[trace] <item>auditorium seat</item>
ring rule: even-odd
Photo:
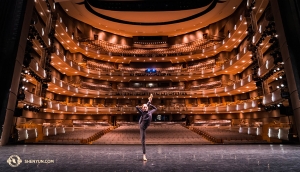
[[[148,128],[146,132],[146,144],[211,144],[211,142],[194,133],[186,128],[184,128],[181,124],[167,123],[155,123],[153,122]],[[116,129],[96,140],[93,144],[140,144],[140,134],[138,122],[131,125],[125,124],[127,125],[122,125]]]
[[[225,128],[211,127],[194,126],[193,129],[194,131],[207,136],[208,137],[213,141],[215,140],[216,142],[225,144],[230,143],[238,144],[239,143],[265,143],[267,142],[263,140],[259,140],[257,136],[252,135],[244,134],[248,132],[248,126],[245,133],[241,133],[235,130],[236,131],[232,131],[230,127]]]
[[[104,132],[106,130],[110,128],[110,126],[98,126],[96,127],[89,127],[85,128],[81,127],[77,127],[73,128],[74,127],[68,127],[65,129],[65,133],[61,133],[56,135],[48,136],[44,137],[44,140],[43,140],[38,143],[42,143],[61,144],[82,144],[82,140],[86,140],[100,132]],[[51,127],[54,128],[56,127]]]

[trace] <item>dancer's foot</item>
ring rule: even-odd
[[[143,157],[143,161],[147,161],[146,155],[144,153]]]

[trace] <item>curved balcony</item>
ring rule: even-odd
[[[236,14],[240,16],[240,20],[236,21],[238,22],[229,30],[228,38],[227,36],[222,43],[221,47],[213,47],[213,48],[209,50],[203,49],[202,54],[203,52],[203,57],[211,55],[211,51],[209,54],[208,52],[212,50],[217,51],[222,51],[227,48],[231,49],[236,46],[238,46],[238,41],[244,39],[246,35],[245,30],[246,32],[247,26],[246,20],[243,16],[243,15],[242,11],[241,14]],[[56,31],[57,31],[57,35],[56,36],[59,41],[63,44],[64,44],[65,49],[69,49],[72,52],[80,52],[83,54],[86,52],[85,47],[80,47],[77,40],[72,40],[72,38],[74,39],[64,23],[63,23],[62,19],[59,14],[60,13],[57,13],[58,17]],[[266,9],[267,4],[268,6],[268,1],[261,0],[257,0],[255,4],[256,4],[257,9],[253,9],[253,14],[258,21],[261,17],[263,13],[262,14],[262,9]],[[86,53],[89,55],[87,56],[99,59],[105,59],[106,61],[111,58],[110,57],[109,55],[102,55],[102,53],[100,58],[100,54],[95,51],[95,52],[90,51]],[[124,60],[124,63],[127,63],[134,60],[139,60],[135,58],[127,58],[127,60]],[[115,60],[111,60],[115,62],[123,60],[123,57],[118,58],[117,56]],[[166,57],[165,57],[164,61],[172,61],[172,58]],[[241,35],[242,32],[243,36],[241,37],[235,35]],[[192,54],[192,59],[194,56],[196,60],[197,57],[193,55]],[[115,44],[113,45],[117,46],[119,45]],[[226,47],[222,45],[226,44]],[[102,57],[105,56],[104,58]]]
[[[84,89],[95,90],[110,91],[112,91],[112,87],[107,85],[100,84],[96,84],[88,82],[81,82],[79,87]]]
[[[208,36],[208,38],[206,39],[202,39],[196,40],[192,42],[172,45],[167,48],[144,49],[136,48],[126,45],[121,45],[115,44],[100,40],[95,40],[85,39],[79,40],[81,49],[90,49],[88,50],[94,49],[92,50],[96,52],[100,51],[103,54],[110,54],[111,56],[138,57],[152,56],[153,57],[162,57],[182,55],[188,55],[193,54],[202,53],[202,51],[208,50],[215,46],[217,47],[222,41],[216,37]]]
[[[40,78],[45,79],[47,76],[46,72],[40,65],[36,60],[32,59],[30,63],[29,68],[37,74]]]
[[[242,89],[246,89],[243,92],[251,91],[256,89],[256,86],[252,79],[252,75],[248,75],[248,76],[234,83],[233,85],[217,88],[205,90],[195,90],[191,91],[177,90],[176,91],[164,90],[159,91],[157,90],[133,90],[135,91],[130,90],[110,91],[96,90],[84,89],[73,86],[65,82],[54,77],[53,76],[51,82],[49,85],[48,91],[55,92],[59,91],[60,94],[67,95],[93,97],[102,96],[100,97],[111,96],[122,96],[126,95],[133,96],[147,96],[151,94],[164,96],[168,97],[172,97],[175,95],[184,97],[187,96],[194,97],[221,96],[235,94],[240,94]],[[144,92],[146,94],[140,94]]]
[[[233,58],[229,60],[222,65],[207,69],[203,68],[197,68],[192,71],[190,71],[183,69],[179,72],[177,70],[171,71],[166,71],[171,74],[179,77],[175,78],[169,77],[168,75],[164,76],[156,76],[159,77],[164,77],[161,79],[170,79],[175,80],[173,79],[183,80],[187,79],[186,76],[197,75],[202,75],[206,74],[208,76],[214,76],[222,74],[226,74],[230,73],[234,74],[240,72],[251,64],[250,57],[252,56],[250,51],[248,51],[247,46],[249,45],[245,45],[239,53]],[[53,65],[55,67],[60,69],[61,71],[70,75],[74,75],[74,72],[79,74],[83,76],[87,76],[96,78],[100,78],[102,74],[109,74],[109,76],[102,75],[103,80],[108,80],[113,81],[118,79],[110,77],[112,76],[126,76],[126,79],[123,81],[130,80],[139,80],[139,77],[133,76],[129,76],[132,74],[132,70],[119,70],[115,69],[109,70],[98,70],[86,68],[79,65],[75,62],[68,59],[57,49],[56,53],[53,53],[52,56],[58,64],[62,63],[66,64],[64,68],[60,68]],[[263,41],[263,45],[260,46],[262,53],[266,51],[269,46],[268,42],[269,38],[268,37]],[[260,35],[262,33],[257,32],[256,35]],[[150,79],[146,77],[147,80],[152,80]],[[204,54],[201,55],[204,56]],[[157,78],[152,78],[155,79]]]
[[[277,65],[276,63],[276,66],[273,62],[273,59],[270,59],[266,60],[266,62],[258,68],[258,70],[257,74],[259,77],[263,77],[265,75],[269,72],[271,71],[269,70],[274,70],[274,72],[272,72],[272,76],[275,73],[279,72],[281,70],[282,66],[283,65]],[[276,68],[279,68],[280,70],[276,70]]]
[[[25,99],[20,102],[22,102],[26,104],[34,105],[39,107],[43,105],[42,98],[36,95],[26,91],[24,91],[25,97]]]
[[[225,105],[206,107],[184,107],[180,108],[170,107],[158,107],[158,113],[168,113],[193,114],[220,113],[238,113],[249,112],[260,111],[260,108],[258,107],[260,100],[250,100],[232,105]],[[57,113],[74,114],[124,114],[137,113],[137,112],[135,107],[93,107],[75,106],[71,106],[60,104],[59,102],[51,101],[46,101],[46,106],[43,110],[43,112]]]
[[[39,22],[38,22],[34,25],[33,25],[41,38],[44,43],[49,46],[50,44],[49,40],[50,42],[50,39],[48,37],[48,33],[46,32],[46,28],[45,26],[41,26],[43,25]]]
[[[65,48],[69,50],[73,53],[81,52],[81,53],[94,58],[101,60],[111,61],[120,63],[123,62],[127,63],[131,61],[139,61],[139,58],[136,58],[136,53],[126,52],[122,52],[114,54],[115,49],[109,48],[109,51],[99,51],[99,47],[91,44],[88,46],[80,44],[79,41],[75,40],[73,35],[68,31],[68,29],[60,17],[58,17],[56,31],[56,38],[62,43]],[[199,46],[198,41],[187,43],[193,45],[193,48],[185,49],[188,53],[181,56],[187,59],[188,55],[192,59],[197,59],[201,57],[197,56],[201,53],[203,59],[207,56],[211,56],[212,50],[214,53],[226,50],[226,51],[230,50],[234,48],[239,44],[240,40],[244,39],[246,35],[247,23],[245,18],[241,14],[240,20],[237,21],[236,25],[230,30],[230,34],[218,44],[207,47]],[[163,55],[164,57],[159,61],[168,61],[175,62],[174,58],[173,56],[177,56],[182,52],[177,52],[170,56],[165,56],[165,53],[155,53],[159,56]],[[128,48],[128,45],[121,45],[104,42],[109,45],[109,47],[124,47],[124,46]],[[145,52],[140,58],[148,59],[150,54],[152,58],[153,53]],[[173,45],[176,49],[185,45],[185,44]],[[132,55],[128,58],[124,60],[124,54]],[[113,60],[110,56],[114,56]],[[184,61],[182,58],[180,61]]]
[[[264,96],[263,95],[263,99],[262,103],[265,105],[276,103],[280,102],[285,99],[283,98],[282,98],[281,94],[281,90],[279,89],[277,89],[277,90],[271,93]]]
[[[247,50],[246,45],[242,51],[238,53],[235,57],[230,60],[226,62],[221,66],[216,66],[213,68],[206,69],[202,68],[201,70],[188,71],[183,69],[179,72],[176,70],[169,75],[163,76],[153,76],[153,79],[165,79],[180,80],[184,80],[188,79],[192,75],[199,75],[201,76],[207,73],[207,77],[212,76],[223,74],[228,74],[230,73],[235,74],[236,72],[240,72],[251,64],[250,58],[251,56],[251,52]],[[121,80],[112,76],[119,76],[126,77],[125,81],[128,80],[138,80],[139,77],[131,75],[132,71],[126,71],[118,70],[114,69],[109,71],[102,71],[88,68],[81,66],[75,62],[67,58],[57,49],[56,53],[52,53],[53,58],[59,66],[51,64],[56,68],[62,72],[70,75],[79,74],[77,75],[87,76],[91,78],[100,78],[106,80],[114,81]],[[169,73],[168,68],[163,68],[160,70],[165,70]],[[152,78],[144,78],[150,81]],[[136,70],[140,70],[137,67]],[[189,76],[188,78],[185,76]],[[173,77],[176,76],[176,78]]]
[[[128,91],[129,92],[133,92],[131,91],[138,92],[149,92],[164,91],[182,91],[184,90],[184,86],[180,86],[178,87],[153,87],[155,88],[150,87],[146,88],[132,87],[119,87],[118,90],[120,93]]]
[[[44,0],[42,1],[35,1],[35,7],[36,9],[39,13],[40,18],[44,21],[43,22],[47,24],[48,25],[49,25],[51,14],[49,10],[48,12],[48,8],[46,3]],[[51,4],[50,6],[51,10],[55,10],[53,9],[54,5],[53,7],[54,4]],[[41,27],[39,27],[40,29],[37,28],[39,32],[39,33],[43,33],[40,31],[42,31]],[[40,25],[41,22],[40,22],[35,23]],[[39,35],[42,36],[42,34]],[[47,42],[46,40],[45,43]]]

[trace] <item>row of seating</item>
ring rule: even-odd
[[[134,87],[136,88],[130,87],[118,87],[117,90],[120,91],[157,91],[170,90],[175,91],[180,90],[184,90],[184,86],[179,86],[181,87],[162,87],[144,88],[140,88]],[[84,82],[81,82],[80,85],[81,88],[86,89],[97,90],[110,91],[114,91],[111,86],[100,84],[96,84]],[[192,85],[190,89],[193,90],[197,90],[201,89],[201,90],[205,89],[209,89],[218,88],[222,86],[222,82],[220,81],[213,81],[211,82],[210,82],[198,85]]]
[[[140,72],[133,72],[135,73],[130,73],[130,76],[171,76],[171,73],[161,72],[152,73]]]
[[[148,68],[136,68],[124,66],[121,65],[123,64],[120,64],[118,69],[123,72],[136,73],[145,73],[146,70],[148,70]],[[173,67],[159,68],[155,68],[156,72],[161,73],[176,73],[181,72],[182,68],[182,66],[171,66]]]
[[[96,84],[87,82],[81,82],[80,85],[80,87],[84,89],[99,90],[108,91],[112,91],[112,87],[107,85],[100,84]]]
[[[213,143],[222,143],[224,142],[220,139],[215,138],[207,133],[195,127],[191,127],[190,129],[194,132],[200,135]]]
[[[129,91],[158,91],[171,90],[169,91],[178,90],[184,90],[184,86],[179,86],[181,87],[158,87],[150,88],[152,87],[148,88],[150,87],[144,88],[138,88],[134,87],[136,88],[130,87],[118,87],[118,90],[121,91],[126,91],[124,90]]]
[[[222,129],[215,127],[209,127],[195,126],[191,128],[193,129],[192,130],[202,135],[212,141],[216,143],[224,143],[232,143],[234,142],[230,140],[244,141],[242,142],[247,143],[249,142],[246,141],[251,141],[248,143],[250,143],[254,142],[261,143],[265,143],[265,141],[257,139],[259,138],[255,136],[257,134],[252,135],[246,134],[243,132],[238,132],[229,130],[229,128],[227,129]],[[248,132],[248,127],[247,130]]]
[[[187,104],[173,105],[167,106],[163,104],[159,105],[156,106],[163,106],[165,109],[170,108],[188,107],[196,107],[200,108],[209,107],[218,107],[220,106],[235,105],[250,102],[254,100],[256,100],[256,98],[254,99],[240,100],[233,102],[214,103],[204,103],[196,104],[198,103],[193,104],[185,103]],[[84,104],[80,104],[76,102],[75,103],[59,102],[60,104],[65,105],[71,106],[88,107],[134,107],[137,105],[135,104],[118,105],[116,104],[87,104],[89,103]],[[122,92],[117,95],[134,95],[127,92]],[[144,92],[142,93],[136,95],[150,95],[150,92]],[[179,94],[184,92],[178,92],[180,93],[175,92],[178,94],[162,94],[165,95],[181,95]],[[154,95],[159,95],[161,94],[154,93]],[[183,95],[185,94],[180,94]]]
[[[81,127],[85,128],[84,129],[88,127],[99,128],[110,126],[110,124],[106,121],[108,120],[96,121],[93,120],[89,121],[73,120],[73,127],[83,128]]]
[[[98,63],[93,61],[87,60],[86,65],[87,68],[100,71],[110,72],[114,71],[114,66],[102,63]]]
[[[108,52],[111,56],[113,52],[114,53],[119,54],[126,56],[126,55],[153,54],[151,55],[169,54],[188,53],[198,51],[207,48],[211,47],[219,43],[220,43],[220,41],[212,39],[201,39],[188,43],[171,45],[170,47],[166,48],[146,49],[141,49],[132,47],[125,45],[119,45],[100,40],[87,40],[83,42],[80,43],[88,49],[90,48],[95,49],[101,49],[101,51]]]
[[[208,60],[204,62],[201,62],[195,63],[191,65],[187,66],[187,70],[191,72],[192,71],[198,71],[207,69],[214,68],[216,64],[215,59],[210,59],[212,60]]]
[[[153,122],[148,128],[146,132],[146,144],[210,144],[210,142],[198,135],[183,127],[182,125],[174,123],[173,124],[159,123],[157,124]],[[114,130],[103,136],[99,139],[93,142],[93,144],[141,144],[140,138],[140,134],[138,122],[133,125],[128,125],[128,124],[120,126]]]
[[[92,144],[92,142],[98,139],[104,135],[109,132],[113,129],[117,127],[110,127],[108,128],[107,128],[96,133],[86,139],[81,140],[81,143],[86,144]]]
[[[213,81],[211,82],[210,82],[198,85],[193,85],[191,86],[191,90],[197,90],[202,89],[200,90],[205,89],[210,89],[217,88],[222,86],[222,82],[220,81]]]
[[[169,92],[171,91],[167,92],[153,92],[155,93],[147,92],[141,92],[127,91],[125,90],[121,92],[117,92],[116,95],[129,96],[140,96],[153,94],[154,95],[168,96],[169,95],[187,95],[187,92]]]
[[[81,127],[82,128],[76,127],[78,128],[72,127],[67,127],[64,129],[66,129],[64,133],[57,133],[57,128],[63,128],[65,127],[46,127],[42,130],[44,130],[44,139],[38,142],[42,143],[61,144],[86,144],[109,131],[110,130],[110,126],[99,126],[97,127],[89,127],[85,128]]]

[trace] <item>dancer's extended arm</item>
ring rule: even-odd
[[[151,103],[151,102],[148,102],[147,105],[153,109],[149,112],[151,113],[153,113],[158,109],[153,105]]]
[[[136,106],[137,111],[142,114],[142,111],[140,107],[138,106]]]

